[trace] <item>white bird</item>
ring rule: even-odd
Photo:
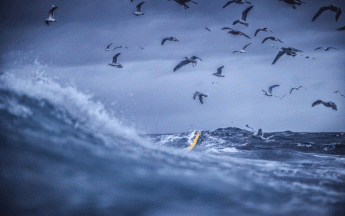
[[[317,105],[322,104],[327,107],[331,107],[333,110],[337,110],[337,107],[335,103],[333,102],[325,102],[321,100],[319,100],[315,101],[312,105],[312,107],[313,107]]]
[[[262,129],[259,129],[257,133],[252,127],[251,128],[248,124],[245,126],[253,131],[255,136],[261,136],[259,137],[263,138],[263,134]]]
[[[275,64],[280,57],[285,54],[288,55],[295,57],[297,54],[297,52],[301,52],[303,51],[290,47],[286,48],[284,47],[280,48],[283,50],[281,52],[280,50],[272,63],[272,65]]]
[[[224,67],[225,66],[222,66],[218,68],[216,73],[211,74],[218,77],[224,77],[226,76],[222,75],[221,76],[222,70]]]
[[[233,26],[234,25],[238,23],[242,24],[248,27],[249,25],[250,24],[246,22],[247,15],[249,11],[254,7],[252,6],[248,7],[247,9],[242,12],[242,16],[241,19],[239,19],[233,22]]]
[[[118,56],[122,53],[120,53],[116,54],[113,58],[113,59],[112,63],[111,63],[107,65],[115,67],[119,68],[123,68],[123,65],[119,63],[117,63],[117,60]]]
[[[271,37],[266,37],[262,42],[262,44],[267,40],[279,41],[279,42],[283,43],[280,39],[276,37],[270,36]]]
[[[109,51],[110,49],[111,44],[112,45],[112,43],[106,46],[105,51]]]
[[[244,3],[250,4],[252,3],[245,0],[234,0],[232,1],[228,1],[223,7],[223,9],[229,5],[233,3],[242,4],[246,4]]]
[[[269,96],[273,96],[272,93],[272,89],[279,86],[280,85],[273,85],[269,87],[268,92],[264,90],[261,90],[266,93],[263,95]]]
[[[257,29],[254,35],[255,36],[261,31],[268,32],[269,30],[272,34],[273,32],[271,30],[265,27],[266,28],[263,28]]]
[[[136,6],[137,10],[138,11],[132,13],[137,16],[144,15],[143,11],[142,13],[141,10],[142,5],[146,2],[142,2],[140,3]]]
[[[203,97],[208,97],[208,95],[206,94],[201,93],[201,92],[196,91],[192,94],[194,94],[193,97],[194,101],[197,96],[199,97],[199,99],[200,103],[203,104]]]
[[[290,94],[291,94],[294,89],[299,90],[301,88],[303,88],[307,90],[307,89],[302,86],[298,86],[300,87],[292,88],[291,87]]]
[[[50,9],[48,13],[49,15],[49,16],[45,21],[46,24],[49,25],[49,22],[57,22],[58,20],[54,18],[54,10],[58,8],[57,7],[53,5],[52,6],[51,11]]]
[[[324,49],[326,51],[330,50],[331,49],[338,49],[334,47],[318,47],[316,48],[315,49],[315,50]]]
[[[174,37],[166,37],[162,40],[161,45],[165,45],[164,44],[167,40],[172,41],[178,42],[180,40],[178,40]]]
[[[242,50],[232,52],[234,53],[238,52],[243,53],[247,52],[245,51],[246,47],[250,45],[252,43],[248,43],[250,44],[245,45]]]
[[[185,57],[186,60],[181,61],[174,69],[174,72],[181,68],[182,67],[190,63],[192,63],[193,68],[198,63],[197,60],[198,59],[202,61],[202,59],[200,59],[200,58],[196,56],[191,56],[193,57]]]

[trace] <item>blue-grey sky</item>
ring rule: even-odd
[[[7,1],[1,5],[0,39],[1,69],[24,77],[36,72],[38,66],[33,63],[36,59],[44,66],[43,70],[47,76],[58,77],[60,82],[75,84],[80,91],[94,94],[94,100],[100,101],[120,119],[148,133],[166,133],[183,132],[193,129],[208,130],[228,126],[244,128],[247,123],[255,128],[261,128],[265,131],[345,131],[345,98],[332,92],[339,90],[345,95],[345,31],[335,30],[345,25],[345,13],[335,23],[335,13],[327,10],[313,22],[310,22],[320,7],[335,4],[345,11],[345,2],[341,0],[328,1],[320,0],[310,0],[294,9],[287,3],[277,0],[251,0],[253,8],[248,14],[249,27],[233,23],[249,5],[232,4],[222,9],[227,0],[194,0],[199,4],[187,3],[191,7],[186,10],[176,2],[164,0],[146,0],[141,9],[146,15],[137,17],[132,14],[140,1],[120,0],[113,1],[75,0],[48,1],[38,0],[36,1]],[[278,52],[276,47],[287,47],[291,46],[303,51],[302,56],[282,56],[275,65],[270,65]],[[203,60],[196,66],[188,65],[173,73],[173,68],[186,56],[196,55]],[[336,102],[338,111],[322,106],[310,107],[316,99]],[[55,17],[59,21],[48,26],[44,23],[52,4],[56,5]],[[288,94],[284,99],[264,96],[262,90],[274,84],[281,85],[273,90],[273,94],[280,96]],[[209,94],[203,105],[192,99],[193,91],[200,91]],[[230,27],[248,34],[252,39],[233,35],[221,30],[222,27]],[[118,59],[125,67],[121,69],[107,66],[118,51],[122,53]],[[276,36],[285,43],[267,41],[262,45],[262,40],[269,36]],[[180,42],[166,42],[162,47],[161,40],[168,36],[175,36]],[[254,38],[255,29],[267,26],[273,33],[261,32]],[[223,70],[224,78],[212,76],[219,66],[224,66]],[[232,52],[252,42],[244,54]],[[338,49],[327,51],[314,49],[320,46],[332,46]],[[290,89],[301,85],[309,90],[300,89],[289,94]],[[121,45],[129,48],[113,51],[113,47]],[[111,42],[113,44],[108,52],[103,49]],[[205,27],[211,28],[211,32],[205,30]],[[213,80],[219,84],[212,84]]]

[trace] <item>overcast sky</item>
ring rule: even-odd
[[[133,2],[129,0],[97,1],[93,0],[29,1],[13,0],[1,3],[0,67],[2,71],[8,71],[22,77],[33,74],[37,69],[33,62],[37,59],[45,66],[43,70],[47,76],[58,77],[60,82],[74,84],[83,92],[94,94],[94,99],[101,102],[120,119],[148,133],[166,133],[185,132],[192,129],[207,130],[230,126],[244,128],[247,123],[256,129],[262,128],[264,132],[285,130],[311,132],[345,131],[345,98],[332,92],[339,90],[345,95],[345,31],[335,30],[345,25],[345,13],[335,22],[335,13],[327,10],[312,23],[311,20],[320,7],[335,4],[345,11],[345,2],[341,0],[328,1],[320,0],[308,0],[294,10],[291,5],[279,0],[251,0],[254,6],[248,14],[249,27],[238,24],[233,26],[233,21],[240,18],[242,13],[249,5],[232,4],[222,9],[227,0],[194,0],[199,4],[187,3],[191,7],[186,10],[176,2],[164,0],[146,0],[141,9],[146,15],[137,17],[133,15],[139,0]],[[282,56],[275,65],[271,64],[278,52],[276,47],[294,47],[303,51],[302,56]],[[172,70],[184,57],[195,55],[203,60],[197,66],[187,65],[176,72]],[[316,99],[336,102],[338,111],[322,106],[310,107]],[[44,23],[52,4],[56,5],[55,17],[59,21],[48,26]],[[273,94],[280,96],[288,94],[284,99],[264,96],[262,90],[274,84],[281,85],[273,90]],[[230,27],[248,34],[252,39],[233,35],[221,30],[222,27]],[[122,53],[117,60],[126,67],[120,69],[107,66],[118,51]],[[202,104],[192,98],[194,90],[209,94]],[[175,36],[180,42],[166,42],[162,47],[161,40],[168,36]],[[255,29],[267,26],[273,33],[261,32],[254,38]],[[219,66],[224,66],[223,71],[224,78],[212,76]],[[283,43],[268,40],[262,45],[262,40],[269,36],[278,37]],[[253,43],[246,49],[247,53],[232,53],[249,43]],[[327,51],[314,49],[320,46],[332,46],[338,49]],[[301,85],[309,90],[301,89],[289,94],[290,89]],[[129,48],[113,51],[113,47],[121,45]],[[103,49],[110,43],[113,44],[108,52]],[[211,32],[205,30],[207,26]],[[213,80],[219,84],[212,84]]]

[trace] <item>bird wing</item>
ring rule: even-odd
[[[326,10],[327,10],[331,8],[328,6],[324,6],[326,7],[321,7],[314,17],[313,17],[312,21],[313,21],[322,13]]]
[[[261,31],[261,29],[257,29],[254,35],[254,36],[258,35],[256,34]]]
[[[202,93],[201,92],[198,96],[201,103],[202,105],[203,103],[203,97],[207,97],[209,96]]]
[[[345,26],[343,27],[342,27],[336,30],[345,30]]]
[[[319,47],[315,48],[315,50],[317,50],[322,48],[324,47]]]
[[[320,104],[324,104],[325,103],[321,100],[319,100],[315,101],[312,105],[312,107],[313,107]]]
[[[250,129],[256,134],[257,133],[253,128],[248,125],[245,126]]]
[[[53,7],[52,7],[51,11],[50,9],[48,13],[50,18],[53,18],[54,17],[54,13],[53,13],[56,8],[57,10],[57,7],[55,6]]]
[[[174,72],[178,70],[185,65],[191,62],[187,60],[185,60],[181,61],[174,69]]]
[[[268,91],[271,95],[272,92],[272,89],[279,86],[280,85],[272,85],[274,86],[270,86],[268,90]]]
[[[220,30],[224,30],[228,29],[233,30],[232,28],[228,27],[224,27]]]
[[[338,49],[334,47],[333,47],[329,47],[326,49]]]
[[[272,41],[272,37],[268,37],[264,38],[264,40],[262,41],[262,45],[266,40],[271,39]]]
[[[252,39],[250,37],[242,32],[239,33],[246,37],[250,39]]]
[[[141,8],[142,4],[146,3],[144,2],[139,3],[136,7],[137,9],[137,12],[141,12]]]
[[[252,6],[249,7],[245,10],[242,12],[242,20],[245,21],[246,21],[247,15],[249,11],[254,7]]]
[[[49,23],[46,19],[45,23],[48,25],[49,25]]]
[[[294,89],[295,89],[297,88],[292,88],[290,91],[290,95]]]
[[[329,102],[329,103],[333,110],[337,110],[337,107],[335,103],[333,102]]]
[[[164,38],[161,43],[162,46],[168,39],[166,38]]]
[[[195,99],[200,93],[201,92],[195,91],[193,97],[194,101]]]
[[[249,46],[251,43],[248,44],[243,47],[243,50],[245,50],[247,46]]]
[[[117,63],[117,60],[118,56],[122,53],[120,53],[116,54],[113,58],[113,63]]]
[[[217,73],[220,74],[222,73],[222,68],[223,70],[224,66],[222,66],[217,69]]]
[[[278,38],[276,38],[279,42],[284,43]]]
[[[223,7],[223,9],[232,3],[236,1],[228,1]]]
[[[108,45],[107,44],[107,49],[109,49],[109,48],[112,44],[112,43]]]
[[[340,8],[338,8],[336,16],[336,22],[338,20],[342,12]]]
[[[196,60],[194,59],[198,59],[202,61],[202,59],[196,56],[192,56],[191,59]]]
[[[272,63],[272,65],[276,63],[279,58],[287,52],[285,51],[279,51],[277,55]]]
[[[237,20],[233,22],[233,25],[237,24],[238,22],[239,24],[239,20]]]

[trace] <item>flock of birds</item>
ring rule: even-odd
[[[223,9],[234,3],[237,4],[249,4],[251,5],[242,12],[241,18],[234,21],[232,25],[240,24],[248,27],[250,25],[247,21],[248,14],[254,6],[252,3],[245,0],[233,0],[227,2],[223,7]],[[273,65],[284,55],[295,57],[299,53],[303,51],[292,47],[282,47],[271,64]],[[342,12],[340,8],[333,5],[328,5],[320,8],[311,21],[314,21],[324,12],[328,10],[335,13],[335,19],[337,22]],[[174,73],[175,72],[184,66],[191,63],[193,67],[197,65],[198,61],[202,61],[202,59],[196,56],[186,57],[173,68]],[[312,107],[321,104],[334,110],[337,110],[337,105],[333,102],[325,102],[321,100],[318,100],[312,103]],[[229,30],[228,34],[243,36],[250,39],[252,38],[245,33],[233,29],[229,27],[225,27],[220,30]],[[272,97],[273,96],[282,99],[289,94],[286,94],[282,96],[273,95],[272,90],[280,85],[271,85],[266,92],[266,90],[262,90],[266,96]],[[54,11],[58,8],[53,5],[49,12],[49,17],[44,21],[48,25],[52,22],[57,22],[58,20],[54,18]],[[118,68],[123,68],[122,64],[118,62],[118,58],[122,53],[118,53],[113,56],[112,62],[107,65]],[[191,0],[167,0],[169,1],[173,1],[181,5],[186,9],[190,7],[186,3],[192,3],[196,4],[198,3]],[[141,16],[146,14],[142,12],[142,7],[145,2],[141,2],[136,5],[136,11],[132,14],[136,16]],[[193,92],[193,99],[198,98],[201,104],[203,104],[203,98],[208,96],[208,95],[198,91]],[[300,5],[306,3],[299,0],[278,0],[291,4],[293,9],[296,9],[296,5]],[[161,45],[164,45],[167,41],[176,42],[180,41],[174,37],[170,36],[171,37],[166,37],[161,41]],[[255,31],[254,37],[256,37],[259,32],[269,32],[273,33],[273,31],[266,27],[260,28]],[[275,41],[283,43],[278,37],[270,36],[263,39],[262,44],[269,40]],[[211,74],[218,77],[225,77],[222,74],[223,65],[217,69],[218,72]],[[233,51],[233,53],[246,53],[245,49],[252,43],[247,43],[241,50]],[[334,47],[317,47],[315,50],[323,49],[325,51],[332,49],[337,49]],[[290,92],[290,96],[293,90],[298,90],[302,88],[308,90],[302,86],[291,88]],[[125,46],[118,46],[113,49],[113,51],[120,48],[129,48]],[[109,51],[112,43],[106,46],[105,51]],[[339,93],[343,98],[345,96],[338,90],[333,93]],[[211,32],[211,28],[205,27],[207,31]],[[345,26],[338,29],[339,30],[345,30]],[[309,56],[304,57],[309,59]],[[141,49],[145,48],[140,47]]]

